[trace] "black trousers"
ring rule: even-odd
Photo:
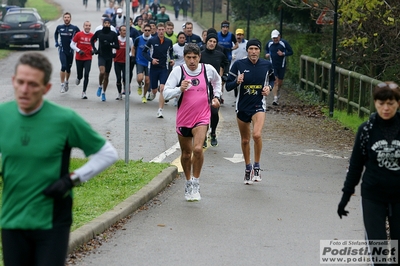
[[[12,230],[2,229],[2,235],[3,257],[5,266],[63,266],[65,265],[68,248],[69,235],[70,231],[70,226],[64,226],[46,230]]]
[[[366,232],[366,240],[387,240],[386,219],[387,217],[388,219],[390,230],[390,240],[400,240],[400,203],[393,203],[389,204],[385,203],[362,198],[362,207],[364,224]],[[393,265],[399,265],[397,264],[390,264]]]
[[[84,76],[83,88],[83,92],[86,92],[89,80],[89,72],[90,74],[92,60],[75,60],[76,62],[77,73],[77,77],[80,81]]]

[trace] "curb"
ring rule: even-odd
[[[68,253],[73,252],[78,247],[89,241],[99,234],[103,232],[118,221],[133,213],[133,212],[153,198],[175,179],[178,174],[177,167],[171,166],[165,169],[140,190],[116,206],[111,210],[101,215],[90,222],[71,232],[68,247]]]

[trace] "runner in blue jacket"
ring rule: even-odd
[[[274,96],[273,105],[278,105],[279,92],[281,88],[283,81],[286,69],[287,62],[286,57],[293,55],[293,51],[291,47],[287,41],[281,39],[280,34],[278,30],[273,30],[271,34],[272,39],[266,44],[265,51],[265,57],[270,60],[273,66],[275,76],[276,80],[274,85],[273,94]]]
[[[273,74],[273,70],[271,62],[259,58],[261,50],[261,42],[256,39],[248,40],[246,47],[248,54],[247,58],[236,61],[231,67],[226,85],[226,90],[230,91],[238,87],[239,90],[236,102],[237,121],[241,137],[241,145],[246,167],[244,181],[245,184],[250,184],[261,181],[260,166],[260,160],[262,148],[262,138],[261,134],[265,119],[265,115],[266,107],[265,98],[272,89],[271,85],[275,79]],[[250,124],[253,123],[253,129],[252,136],[254,143],[254,165],[251,164],[250,155],[250,136],[251,131]]]

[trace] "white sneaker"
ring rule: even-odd
[[[185,198],[187,201],[191,201],[192,199],[193,184],[191,180],[187,180],[185,184]]]
[[[262,181],[261,174],[261,169],[259,168],[253,168],[253,176],[252,180],[255,182],[260,182]]]
[[[87,99],[86,93],[84,92],[82,92],[82,97],[80,98],[84,99]]]
[[[67,92],[69,89],[69,83],[67,82],[65,82],[64,85],[65,92]]]
[[[63,82],[61,85],[60,93],[65,93],[65,86]]]
[[[122,94],[121,93],[117,93],[119,94],[117,95],[116,100],[122,100]]]
[[[156,96],[157,95],[151,92],[149,93],[150,95],[149,94],[150,101],[151,101],[155,99]]]
[[[253,181],[251,176],[252,172],[253,171],[245,170],[244,183],[244,184],[249,185],[253,184]]]
[[[157,113],[157,118],[163,118],[162,109],[159,109]]]
[[[80,84],[80,79],[77,78],[75,81],[75,84],[78,85]]]
[[[192,197],[191,201],[199,201],[201,200],[200,191],[200,186],[198,182],[196,182],[192,181]]]

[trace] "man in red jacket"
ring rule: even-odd
[[[84,30],[77,33],[73,38],[71,42],[70,46],[76,53],[75,62],[76,60],[77,78],[75,84],[79,85],[82,78],[84,76],[83,90],[81,99],[87,99],[86,92],[89,80],[89,74],[91,69],[92,57],[92,48],[90,40],[94,34],[90,32],[91,28],[91,24],[89,21],[85,21],[83,25]]]

